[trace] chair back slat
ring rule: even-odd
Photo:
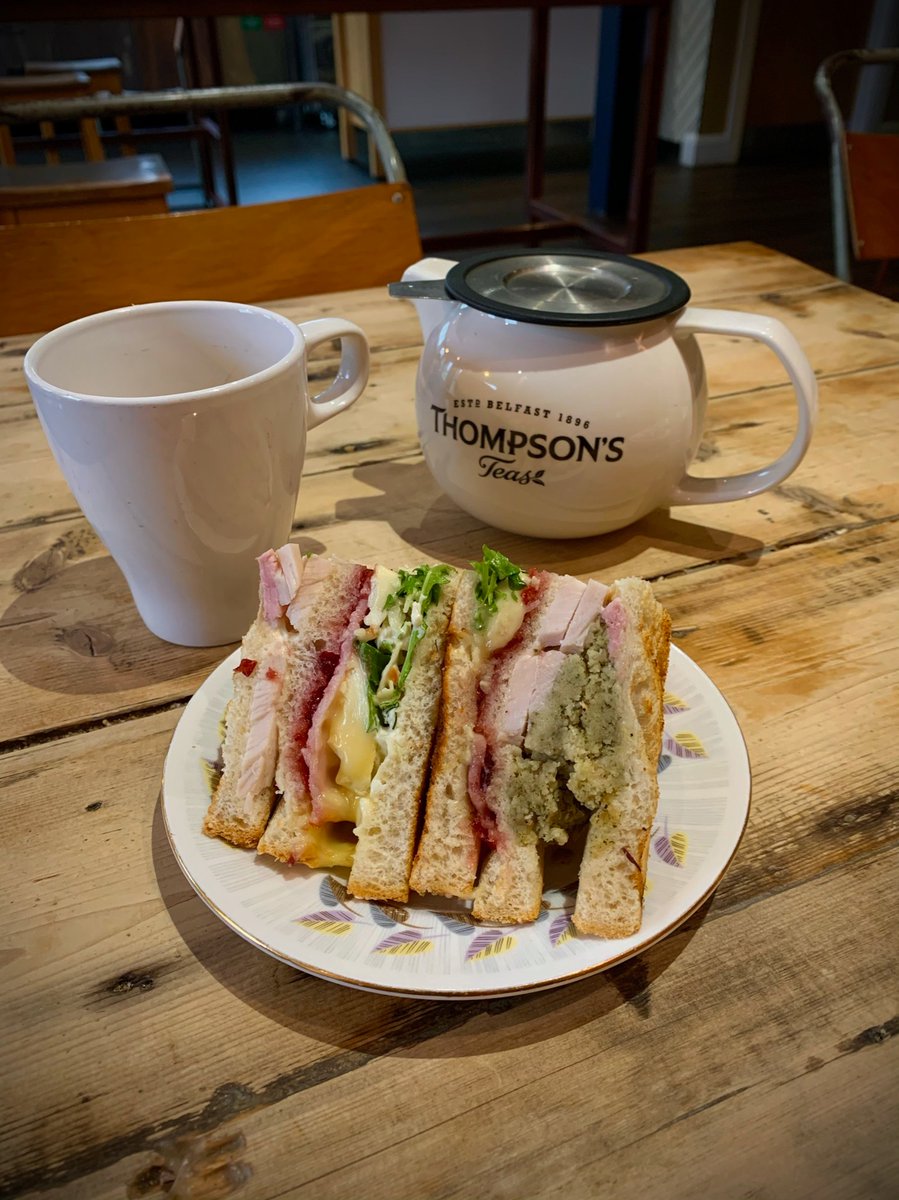
[[[0,334],[37,332],[95,312],[121,306],[170,299],[222,299],[255,302],[384,284],[399,278],[404,268],[422,255],[411,190],[405,183],[383,184],[276,203],[156,216],[12,226],[0,229],[0,276],[6,283],[0,291]]]
[[[899,135],[847,132],[844,137],[845,171],[849,186],[849,218],[855,256],[861,261],[899,258]]]

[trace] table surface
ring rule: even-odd
[[[412,308],[371,290],[273,304],[294,319],[338,313],[360,323],[374,347],[371,385],[352,415],[312,432],[294,532],[304,548],[399,565],[429,557],[464,564],[487,540],[519,561],[601,579],[636,572],[654,581],[680,645],[722,688],[742,724],[753,765],[753,808],[743,844],[713,898],[676,933],[630,962],[562,989],[506,1000],[440,1003],[373,996],[318,980],[270,959],[230,932],[196,897],[178,870],[163,832],[158,799],[164,752],[186,702],[225,651],[163,645],[141,626],[120,574],[81,515],[51,457],[25,389],[20,360],[29,338],[0,344],[0,782],[5,808],[2,1018],[5,1040],[1,1194],[103,1197],[484,1197],[865,1197],[887,1196],[899,1159],[896,1125],[896,811],[899,307],[768,249],[743,243],[653,255],[688,278],[697,303],[777,315],[797,334],[820,379],[821,420],[807,460],[787,483],[753,501],[656,513],[616,535],[555,545],[491,531],[440,495],[418,453],[411,400],[421,339]],[[698,470],[725,475],[771,459],[789,443],[795,412],[783,372],[770,352],[746,340],[703,338],[712,399]]]

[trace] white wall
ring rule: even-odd
[[[659,136],[667,140],[679,143],[689,134],[695,135],[699,131],[705,90],[712,30],[716,0],[674,0],[672,12],[665,81],[660,116]]]
[[[417,13],[386,13],[381,16],[382,73],[385,117],[391,130],[523,121],[527,114],[530,14],[520,10],[484,10]],[[599,41],[599,8],[557,8],[551,13],[549,49],[547,115],[552,118],[590,116],[593,111]]]

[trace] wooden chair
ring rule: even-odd
[[[141,141],[151,140],[155,143],[173,141],[187,141],[197,150],[200,178],[199,182],[207,207],[222,204],[226,201],[217,193],[213,157],[213,146],[220,146],[225,181],[232,203],[236,203],[236,187],[229,131],[207,116],[195,118],[188,112],[186,123],[179,125],[156,125],[152,128],[134,130],[127,113],[114,116],[115,133],[100,132],[102,143],[113,141],[123,155],[133,155]],[[104,58],[73,60],[66,62],[28,61],[25,65],[25,74],[50,73],[66,70],[77,70],[89,76],[92,95],[104,94],[119,95],[123,93],[123,64],[119,58]],[[182,86],[189,84],[191,70],[196,73],[197,54],[191,36],[191,23],[179,17],[175,24],[173,52]],[[65,143],[69,139],[57,138],[59,142]],[[190,51],[185,57],[185,47]]]
[[[173,189],[173,180],[163,160],[156,154],[86,163],[41,164],[30,166],[0,167],[0,226],[41,222],[54,222],[156,214],[168,212],[166,196]]]
[[[293,296],[387,284],[400,276],[404,268],[422,255],[411,190],[405,182],[394,182],[278,203],[157,216],[0,227],[0,335],[36,332],[106,308],[170,299],[221,299],[260,303]]]
[[[51,100],[60,101],[92,95],[91,80],[87,73],[71,71],[37,75],[0,77],[0,108],[12,104]],[[87,161],[102,161],[104,156],[96,119],[84,117],[79,119],[83,152]],[[13,166],[16,162],[16,150],[10,126],[3,121],[0,125],[0,165]],[[48,148],[44,151],[47,163],[59,163],[59,157],[54,143],[55,129],[52,120],[40,120],[41,139],[48,139]]]
[[[847,230],[856,262],[880,261],[882,265],[875,288],[882,287],[889,262],[899,258],[899,136],[886,133],[847,131],[842,113],[831,88],[832,75],[840,68],[853,63],[861,66],[899,63],[899,49],[842,51],[825,59],[816,72],[815,86],[826,116],[831,140],[831,183],[835,273],[848,282],[852,280]]]
[[[24,71],[26,76],[55,74],[76,72],[87,75],[90,82],[90,94],[100,93],[121,94],[123,90],[123,62],[115,57],[61,61],[29,61],[25,63]],[[135,154],[134,144],[126,139],[131,133],[130,117],[125,116],[115,118],[115,128],[122,137],[120,144],[121,153],[127,156]],[[48,157],[47,162],[55,161]]]
[[[39,119],[41,139],[22,139],[35,142],[44,149],[45,164],[16,166],[16,150],[9,125],[0,125],[0,225],[162,213],[167,211],[166,195],[173,189],[173,180],[163,160],[157,155],[106,160],[96,117],[78,117],[84,162],[59,162],[58,146],[61,142],[53,119]],[[85,60],[81,63],[92,71],[69,70],[78,63],[41,63],[28,66],[50,68],[43,73],[34,71],[23,76],[0,78],[0,106],[43,101],[64,101],[97,95],[103,85],[111,84],[121,90],[121,64],[118,59]],[[130,131],[130,118],[121,115],[116,122],[124,121]],[[103,87],[103,95],[113,94],[109,87]]]

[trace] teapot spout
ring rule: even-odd
[[[453,300],[422,299],[412,301],[416,309],[421,327],[423,339],[426,342],[432,330],[444,320],[453,305]],[[444,279],[451,268],[457,264],[452,260],[431,257],[423,259],[405,270],[402,277],[403,282],[439,281]]]

